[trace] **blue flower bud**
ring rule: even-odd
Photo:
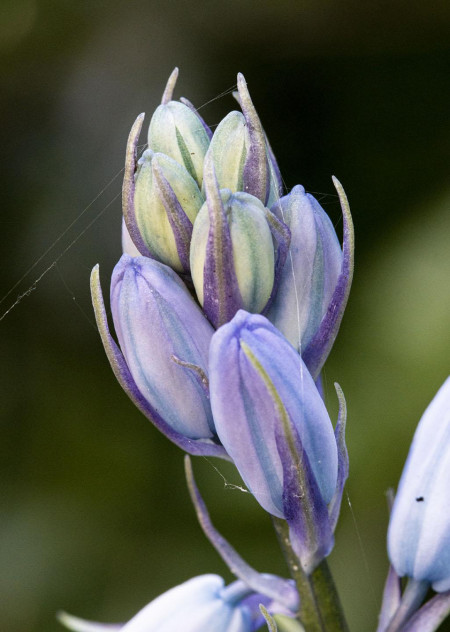
[[[440,389],[423,415],[417,428],[401,478],[391,515],[388,534],[388,549],[391,562],[398,575],[410,577],[417,582],[428,582],[436,592],[442,592],[450,590],[450,416],[450,376]]]
[[[331,549],[333,540],[327,505],[334,499],[338,484],[338,452],[332,425],[323,402],[311,376],[299,355],[277,329],[264,316],[248,314],[241,309],[231,321],[216,331],[211,342],[209,359],[211,403],[218,436],[237,467],[246,485],[264,509],[273,515],[287,520],[293,532],[291,536],[305,571],[309,572]]]
[[[148,146],[155,152],[160,152],[172,158],[185,168],[201,188],[203,174],[203,162],[210,143],[210,137],[203,122],[191,108],[191,106],[181,102],[171,100],[178,72],[176,68],[170,77],[162,99],[162,103],[153,114],[148,131]]]
[[[143,154],[139,161],[135,180],[134,211],[137,225],[144,242],[154,258],[179,272],[189,272],[189,250],[193,223],[204,199],[195,181],[181,165],[166,155],[147,150]]]
[[[218,445],[209,400],[207,371],[208,351],[213,329],[176,273],[161,263],[142,257],[133,258],[124,254],[113,271],[111,283],[111,309],[120,347],[119,351],[109,332],[98,276],[98,267],[94,268],[91,278],[91,288],[96,319],[105,349],[115,374],[124,389],[132,400],[149,419],[167,436],[186,451],[193,454],[210,454],[227,457],[222,446]]]
[[[238,581],[225,587],[223,578],[213,574],[195,577],[161,595],[147,605],[129,621],[122,625],[110,626],[82,620],[65,613],[59,615],[59,622],[74,632],[103,632],[110,629],[125,632],[172,632],[179,630],[185,632],[251,632],[259,628],[262,622],[258,604],[266,600],[259,594],[256,599],[251,599],[253,593],[244,585]]]
[[[336,337],[351,284],[353,259],[353,236],[350,215],[346,206],[344,216],[344,256],[333,226],[328,216],[314,197],[306,193],[303,187],[299,185],[272,207],[272,212],[288,226],[291,232],[290,251],[282,272],[276,295],[266,315],[301,354],[313,376],[317,377]],[[337,184],[343,206],[345,195],[341,187]]]

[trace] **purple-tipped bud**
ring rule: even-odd
[[[181,102],[171,100],[178,72],[176,68],[170,77],[163,96],[162,103],[153,114],[148,131],[148,146],[155,152],[160,152],[172,158],[185,168],[201,188],[203,176],[203,162],[210,143],[210,136],[206,129],[204,123],[191,108],[191,106]]]
[[[111,283],[111,308],[115,327],[121,349],[135,383],[140,392],[172,429],[188,438],[195,439],[213,438],[215,431],[208,397],[197,376],[176,360],[198,367],[206,376],[209,344],[213,330],[181,281],[171,269],[157,262],[143,257],[132,258],[124,254],[113,272]]]
[[[242,191],[252,194],[256,197],[266,206],[270,206],[279,199],[281,188],[281,179],[275,158],[269,145],[258,116],[251,100],[244,77],[240,74],[238,78],[238,89],[237,98],[242,108],[243,113],[232,111],[223,119],[215,131],[211,141],[210,151],[220,189],[227,188],[233,192]]]
[[[388,549],[391,562],[398,575],[410,577],[417,582],[428,582],[436,592],[450,591],[450,392],[450,376],[440,389],[423,415],[417,428],[402,475],[392,510],[388,534]]]
[[[212,338],[209,358],[211,403],[218,435],[253,495],[266,511],[288,521],[294,546],[306,572],[310,572],[321,559],[331,551],[333,541],[327,506],[333,499],[337,486],[338,455],[335,437],[330,419],[312,378],[298,353],[275,327],[264,317],[239,311],[231,322],[221,327]]]
[[[134,205],[136,222],[144,242],[154,258],[180,272],[189,272],[189,250],[193,224],[204,199],[195,181],[189,174],[186,169],[174,160],[163,154],[146,150],[138,162],[138,168],[135,180]]]
[[[59,621],[66,627],[74,632],[105,632],[111,630],[126,632],[172,632],[176,631],[191,632],[251,632],[262,626],[262,618],[259,611],[259,603],[268,604],[263,595],[256,595],[242,583],[238,581],[226,586],[223,579],[216,575],[204,575],[193,578],[161,595],[151,602],[125,624],[110,626],[82,620],[65,613],[59,615]]]
[[[290,250],[283,269],[276,296],[266,315],[301,354],[314,377],[318,376],[335,339],[346,303],[352,278],[353,244],[349,228],[349,213],[344,216],[345,231],[344,238],[344,251],[350,251],[350,264],[349,257],[344,256],[333,226],[328,216],[317,201],[311,194],[307,194],[302,186],[298,185],[291,192],[272,207],[272,212],[290,227],[291,235]]]

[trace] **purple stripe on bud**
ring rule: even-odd
[[[132,241],[139,252],[144,256],[153,258],[152,254],[149,250],[144,241],[139,230],[136,219],[134,198],[135,192],[135,176],[137,157],[137,145],[145,114],[141,113],[137,118],[133,125],[128,138],[122,190],[122,203],[123,215],[127,229]]]
[[[161,200],[166,211],[168,219],[172,229],[175,240],[178,255],[184,272],[189,272],[189,262],[190,244],[192,233],[192,224],[189,218],[184,211],[174,191],[165,177],[163,172],[157,160],[152,160],[152,169],[156,184],[159,191]]]
[[[203,308],[211,323],[217,327],[230,320],[242,305],[242,299],[240,293],[233,261],[233,251],[229,227],[217,183],[212,162],[207,154],[204,168],[204,181],[206,193],[210,225],[206,251],[203,275]]]
[[[257,114],[250,96],[244,76],[240,72],[237,77],[237,82],[241,108],[245,118],[249,137],[249,145],[243,173],[243,183],[244,191],[260,199],[263,204],[267,202],[270,186],[270,178],[268,161],[266,151],[266,142],[264,133],[261,122]]]
[[[300,440],[297,429],[293,425],[288,416],[282,413],[279,417],[285,419],[275,429],[276,442],[279,456],[283,469],[283,500],[284,516],[289,526],[291,544],[299,560],[305,574],[310,575],[320,562],[331,552],[334,542],[326,504],[322,496],[311,468],[308,456]]]
[[[333,182],[339,196],[343,217],[343,255],[341,271],[333,294],[325,314],[319,328],[303,353],[303,357],[311,373],[314,377],[318,376],[330,352],[339,329],[350,292],[354,268],[354,230],[348,201],[344,189],[338,180],[333,175]]]
[[[276,295],[286,261],[288,255],[291,237],[291,233],[287,225],[276,217],[269,209],[265,209],[267,222],[271,231],[275,247],[274,283],[270,297],[263,311],[264,315],[270,307]]]

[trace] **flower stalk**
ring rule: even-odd
[[[329,568],[325,558],[309,576],[302,569],[300,561],[295,552],[290,541],[289,528],[286,521],[276,517],[272,517],[273,522],[280,546],[292,577],[296,584],[300,600],[300,608],[298,620],[304,627],[307,632],[348,632],[348,628],[337,591]]]

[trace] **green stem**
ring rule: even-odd
[[[292,577],[296,583],[300,599],[300,605],[299,620],[307,632],[349,632],[334,583],[325,558],[309,577],[302,569],[299,560],[292,547],[289,536],[289,528],[285,520],[273,517],[273,521],[281,547]]]

